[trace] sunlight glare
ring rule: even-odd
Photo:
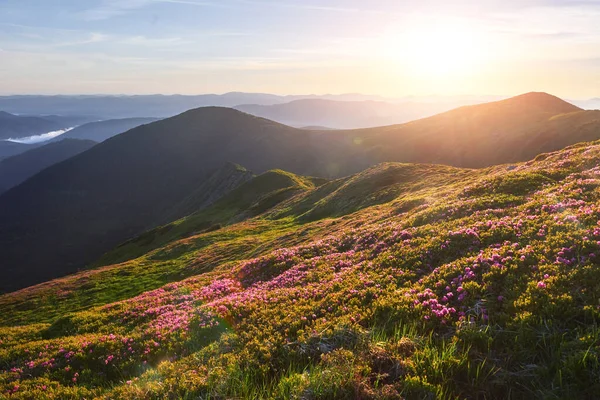
[[[408,25],[400,32],[389,36],[384,45],[388,57],[393,59],[404,67],[406,71],[417,76],[440,77],[449,78],[474,72],[483,60],[485,49],[481,35],[472,27],[467,24],[462,24],[457,21],[443,20],[435,20],[431,21],[422,21]]]

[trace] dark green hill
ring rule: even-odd
[[[88,140],[65,139],[60,141],[35,148],[18,155],[10,157],[0,161],[0,194],[21,183],[42,170],[85,151],[97,144],[96,142]]]

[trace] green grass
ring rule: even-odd
[[[547,154],[533,162],[474,171],[427,165],[383,164],[344,179],[324,183],[276,171],[239,189],[243,191],[214,205],[210,214],[197,213],[147,234],[114,251],[125,262],[97,268],[0,297],[3,325],[0,329],[0,392],[15,398],[119,398],[380,399],[593,398],[600,390],[600,267],[600,145],[593,143]],[[222,224],[214,229],[197,229],[208,219]]]

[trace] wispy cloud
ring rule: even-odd
[[[262,0],[230,0],[229,4],[222,0],[218,1],[202,0],[103,0],[99,6],[88,9],[78,14],[82,19],[90,21],[107,19],[125,14],[134,10],[155,4],[164,3],[177,4],[203,7],[234,8],[236,4],[239,5],[262,6],[320,11],[352,13],[383,14],[384,10],[366,7],[344,7],[313,4],[309,4],[305,2],[293,2],[278,0],[274,1]]]
[[[101,33],[93,32],[88,34],[87,38],[84,38],[79,40],[56,43],[51,46],[55,47],[63,47],[76,46],[103,42],[108,40],[111,36]]]
[[[125,14],[131,11],[155,4],[162,3],[181,4],[195,6],[218,6],[219,2],[196,0],[103,0],[99,6],[91,8],[79,13],[78,16],[85,20],[91,21],[108,19],[117,16]]]
[[[68,128],[61,130],[53,131],[43,134],[26,137],[18,138],[11,138],[4,140],[9,142],[25,144],[34,144],[44,142],[57,137],[75,128]]]

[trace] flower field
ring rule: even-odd
[[[0,396],[12,399],[66,399],[89,398],[124,399],[214,399],[237,398],[262,399],[457,399],[540,398],[555,399],[596,398],[600,388],[600,143],[589,143],[542,155],[527,163],[476,170],[424,165],[382,164],[349,178],[327,183],[279,202],[261,215],[227,224],[214,231],[191,234],[129,261],[91,270],[0,297]]]

